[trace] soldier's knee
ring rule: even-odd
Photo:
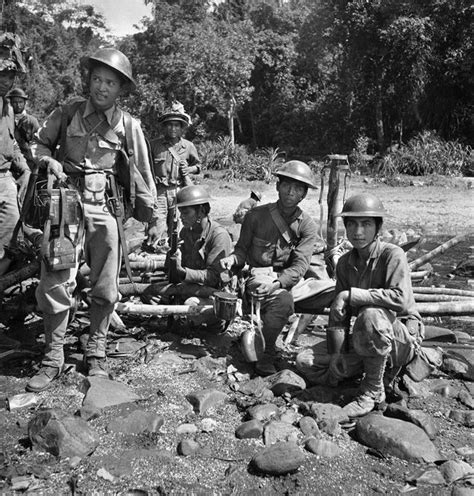
[[[379,307],[363,307],[359,312],[353,327],[353,345],[356,353],[362,356],[374,356],[387,355],[391,349],[391,343],[393,336],[393,323],[396,319],[387,309]]]

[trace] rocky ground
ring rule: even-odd
[[[474,331],[471,317],[433,317],[425,319],[429,326],[446,330],[432,330],[426,345],[430,350],[441,350],[442,364],[426,379],[418,384],[405,375],[400,380],[401,399],[357,423],[345,419],[340,408],[354,393],[358,383],[351,381],[337,388],[309,388],[293,367],[296,353],[308,345],[324,348],[325,316],[316,316],[294,344],[280,344],[279,374],[263,379],[255,375],[251,366],[243,361],[238,344],[239,334],[249,325],[246,319],[237,319],[223,335],[192,329],[180,320],[122,316],[127,329],[114,328],[110,333],[109,360],[111,379],[86,380],[81,366],[83,339],[88,324],[86,308],[79,310],[67,336],[67,370],[51,389],[34,396],[35,404],[19,408],[15,402],[38,363],[42,348],[41,317],[35,312],[31,289],[26,283],[4,298],[0,315],[0,396],[8,401],[0,405],[0,494],[77,494],[400,494],[468,495],[474,493],[474,447],[472,429],[474,422]],[[381,195],[394,217],[385,227],[400,236],[406,233],[424,236],[420,246],[408,255],[414,258],[456,234],[474,231],[468,205],[473,201],[465,183],[390,186],[357,178],[353,189],[374,191]],[[472,274],[453,275],[453,269],[471,253],[472,236],[432,262],[434,275],[416,285],[472,289]],[[248,185],[219,185],[212,189],[217,200],[213,215],[226,223],[237,203],[246,196]],[[306,200],[306,209],[318,216],[316,195]],[[261,184],[266,202],[274,199],[274,188]]]

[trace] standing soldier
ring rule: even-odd
[[[318,358],[311,349],[303,351],[297,357],[296,365],[311,383],[334,385],[341,380],[363,374],[358,396],[342,409],[350,418],[363,416],[373,410],[377,404],[385,400],[384,375],[386,384],[390,385],[401,368],[409,363],[418,351],[423,335],[423,325],[415,304],[407,258],[401,247],[381,241],[379,235],[386,213],[382,203],[377,197],[369,194],[359,194],[351,197],[346,201],[340,214],[343,218],[348,239],[354,248],[342,256],[337,263],[335,297],[331,307],[327,332],[328,355]],[[351,341],[348,340],[351,317],[355,318],[352,327]]]
[[[19,210],[18,199],[22,197],[30,175],[29,168],[14,137],[15,122],[12,108],[5,97],[13,85],[17,74],[26,72],[26,70],[19,47],[19,40],[17,36],[10,33],[0,34],[0,97],[0,155],[0,275],[7,271],[11,261],[5,255],[4,247],[9,245],[16,224],[19,218]],[[14,182],[16,177],[18,184]]]
[[[15,123],[15,138],[30,168],[33,168],[34,163],[30,148],[30,143],[32,140],[34,134],[39,128],[39,123],[37,119],[26,111],[26,105],[28,97],[24,90],[20,88],[14,88],[8,92],[7,96],[14,111]]]
[[[201,166],[197,151],[193,143],[182,137],[186,129],[191,123],[191,118],[184,110],[183,104],[174,101],[170,109],[168,109],[160,116],[159,121],[163,125],[164,136],[151,141],[151,147],[154,162],[153,166],[157,185],[157,192],[159,219],[158,224],[159,240],[154,247],[158,252],[166,252],[169,248],[167,239],[171,237],[173,226],[173,218],[177,192],[179,188],[193,184],[189,174],[199,174]]]
[[[115,304],[119,300],[118,279],[121,263],[121,250],[126,248],[123,236],[123,208],[118,187],[122,186],[132,201],[131,191],[136,192],[134,217],[139,216],[138,205],[146,204],[149,212],[156,218],[156,192],[148,158],[146,142],[139,122],[117,106],[116,101],[119,96],[135,86],[130,61],[121,51],[104,47],[85,59],[89,84],[89,96],[87,100],[80,99],[52,112],[35,136],[32,147],[33,155],[40,165],[56,176],[60,184],[66,184],[78,193],[83,211],[83,226],[77,229],[77,255],[70,268],[54,268],[55,259],[49,261],[44,250],[40,281],[36,294],[38,306],[43,313],[46,347],[46,352],[39,372],[29,380],[26,389],[33,392],[45,390],[60,375],[64,361],[63,346],[81,252],[90,268],[91,296],[89,338],[85,354],[85,363],[89,375],[108,376],[106,362],[106,341],[110,320]],[[53,158],[58,143],[62,163]],[[45,238],[43,247],[49,248]],[[155,228],[152,223],[150,237]]]
[[[275,373],[275,344],[290,315],[294,314],[294,303],[291,290],[303,277],[309,268],[311,258],[317,239],[317,227],[313,220],[298,205],[306,196],[309,188],[315,188],[313,175],[308,165],[297,160],[286,163],[274,173],[278,179],[276,187],[279,196],[278,202],[255,207],[247,213],[244,219],[239,239],[232,254],[221,261],[223,267],[229,269],[240,269],[246,262],[250,267],[250,277],[245,285],[247,293],[263,299],[262,307],[263,333],[265,341],[265,351],[258,359],[256,366],[257,373],[264,375]]]

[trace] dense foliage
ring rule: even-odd
[[[388,147],[397,144],[397,155],[392,160],[400,171],[414,169],[419,175],[442,167],[431,163],[438,155],[429,153],[429,160],[419,160],[419,150],[438,147],[430,137],[436,135],[436,142],[453,141],[445,146],[455,153],[474,143],[474,7],[471,0],[351,0],[226,0],[217,4],[203,0],[143,0],[153,5],[154,19],[146,21],[140,33],[113,42],[131,58],[139,86],[123,103],[141,119],[150,137],[158,134],[157,116],[171,99],[179,99],[194,118],[188,135],[197,142],[208,142],[220,136],[229,136],[215,144],[230,165],[245,162],[238,149],[233,143],[263,150],[254,163],[264,163],[269,150],[284,150],[287,156],[320,157],[328,153],[348,153],[363,147],[362,153],[386,153]],[[36,0],[22,3],[10,1],[6,15],[31,52],[30,74],[24,84],[31,96],[31,106],[41,118],[59,102],[82,90],[79,58],[112,41],[104,29],[104,20],[89,6],[68,1]],[[401,154],[412,153],[415,166],[399,165],[406,162]],[[456,168],[446,161],[445,172],[450,173]]]

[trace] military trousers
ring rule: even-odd
[[[331,357],[327,354],[326,343],[321,343],[312,348],[304,350],[297,355],[296,362],[296,367],[305,377],[309,383],[314,384],[336,385],[338,381],[362,375],[365,370],[363,365],[386,356],[384,363],[387,377],[391,373],[408,364],[413,358],[420,339],[422,328],[421,322],[416,319],[411,319],[404,322],[396,317],[385,308],[377,307],[363,307],[354,322],[347,352],[341,355],[340,365],[336,371],[329,367]]]
[[[84,203],[84,233],[76,248],[78,252],[78,262],[74,268],[49,272],[42,262],[40,281],[36,291],[38,306],[43,313],[46,349],[43,365],[61,367],[65,361],[63,348],[69,312],[73,302],[73,294],[76,287],[76,278],[81,253],[90,269],[89,277],[91,284],[90,330],[86,353],[86,357],[106,357],[106,338],[114,306],[119,300],[118,280],[121,263],[121,251],[116,218],[109,211],[105,203]]]
[[[0,260],[4,258],[5,254],[4,246],[9,246],[15,226],[17,223],[19,218],[18,195],[17,185],[13,177],[9,171],[2,171],[0,174]]]

